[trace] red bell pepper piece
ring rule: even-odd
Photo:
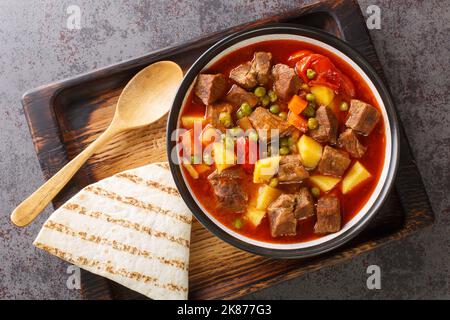
[[[309,67],[310,67],[311,63],[311,55],[306,55],[308,56],[305,56],[300,60],[296,63],[295,68],[298,75],[302,79],[304,83],[307,83],[311,80],[306,76],[306,72]]]
[[[341,87],[345,94],[346,94],[351,98],[353,98],[355,95],[355,88],[353,84],[351,79],[347,76],[345,74],[341,73]]]

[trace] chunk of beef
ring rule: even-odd
[[[233,105],[235,107],[239,107],[242,103],[247,102],[252,108],[257,105],[258,101],[258,99],[255,94],[249,92],[234,84],[226,95],[226,101]]]
[[[273,202],[269,206],[267,212],[268,214],[270,227],[272,236],[275,237],[287,235],[296,235],[297,220],[294,215],[295,203],[295,196],[290,194],[282,194]]]
[[[280,137],[288,136],[291,133],[292,129],[288,122],[273,114],[268,110],[262,107],[257,107],[252,113],[249,117],[249,119],[252,125],[259,133],[260,139],[265,140],[270,140],[271,132],[270,130],[278,129]]]
[[[251,89],[257,85],[257,78],[255,73],[252,68],[252,63],[250,62],[246,62],[231,70],[229,76],[230,78],[241,86],[247,89]]]
[[[263,52],[256,52],[252,61],[244,63],[235,68],[230,71],[230,78],[241,86],[246,89],[250,89],[254,88],[258,84],[265,85],[269,82],[270,76],[270,71],[272,55],[271,53]]]
[[[345,124],[348,127],[363,135],[369,135],[376,125],[379,119],[380,115],[377,109],[369,104],[359,100],[352,99],[349,111],[349,116]]]
[[[313,197],[308,188],[304,187],[300,189],[300,191],[295,195],[296,197],[296,203],[294,212],[294,216],[298,219],[302,220],[313,216],[314,214],[314,202]]]
[[[276,64],[272,69],[272,75],[274,79],[274,90],[277,96],[284,100],[290,99],[292,95],[296,94],[300,88],[301,83],[299,77],[295,74],[294,69],[284,64]]]
[[[316,112],[316,117],[319,125],[317,129],[311,130],[309,132],[310,136],[319,142],[324,143],[336,144],[338,128],[338,121],[336,116],[330,108],[326,106],[320,106]]]
[[[197,77],[197,81],[194,90],[194,92],[201,101],[206,105],[212,104],[225,95],[228,86],[226,77],[222,74],[201,74]]]
[[[357,158],[361,158],[364,154],[367,148],[361,143],[356,135],[352,129],[346,129],[345,131],[340,134],[338,141],[338,145],[341,149],[342,148],[348,152],[352,157]]]
[[[278,178],[280,182],[284,182],[295,183],[300,182],[305,179],[309,177],[309,174],[301,164],[300,159],[298,155],[290,155],[286,156],[282,156],[279,163]]]
[[[256,52],[254,56],[254,58],[252,62],[252,69],[256,76],[256,79],[259,85],[265,85],[269,82],[270,76],[270,71],[272,56],[272,54],[268,52]]]
[[[317,221],[314,228],[314,232],[317,234],[324,234],[338,232],[341,227],[341,223],[340,204],[339,200],[336,196],[332,195],[327,195],[322,197],[318,200],[317,209]]]
[[[248,198],[242,187],[242,180],[244,177],[244,173],[241,167],[233,167],[224,170],[220,173],[216,170],[207,177],[213,189],[217,199],[219,207],[235,212],[241,212],[245,210]]]
[[[206,109],[206,122],[210,124],[215,128],[223,131],[227,128],[219,121],[219,117],[221,112],[227,112],[231,114],[233,111],[233,107],[231,104],[227,103],[220,103],[212,105],[208,105]]]
[[[335,149],[329,146],[325,146],[321,159],[318,165],[318,171],[323,174],[328,175],[332,175],[341,177],[345,172],[351,162],[351,160],[347,152],[340,150]]]

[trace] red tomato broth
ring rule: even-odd
[[[355,87],[356,93],[355,98],[367,102],[381,110],[373,94],[361,76],[347,63],[337,56],[323,48],[296,40],[272,40],[254,44],[241,48],[226,55],[213,64],[206,72],[211,73],[222,73],[227,76],[231,70],[240,64],[253,59],[254,52],[259,51],[272,52],[272,64],[283,63],[293,67],[295,63],[288,62],[288,58],[297,51],[305,49],[324,55],[330,59],[341,72],[351,79]],[[232,225],[237,217],[242,217],[243,213],[230,212],[226,210],[217,209],[214,192],[207,179],[209,172],[202,174],[198,180],[193,179],[183,167],[185,176],[194,196],[209,213],[221,223],[232,230],[244,236],[260,241],[272,243],[298,243],[320,238],[322,236],[314,234],[315,218],[298,221],[297,228],[297,236],[284,236],[275,238],[271,237],[269,222],[266,214],[259,226],[255,228],[248,224],[244,224],[239,230]],[[367,147],[367,151],[362,158],[357,160],[372,174],[371,178],[344,196],[341,191],[342,181],[330,192],[338,196],[341,204],[342,228],[361,210],[375,190],[383,168],[385,152],[385,129],[382,117],[374,130],[367,137],[359,136],[360,141]],[[191,92],[187,99],[181,116],[188,115],[196,116],[205,114],[206,107]],[[242,186],[250,195],[256,193],[260,185],[252,183],[252,174],[247,174]],[[335,111],[339,121],[339,132],[343,132],[347,112]],[[312,183],[306,180],[298,186],[314,187]],[[284,185],[279,185],[279,189],[285,189]],[[311,174],[319,173],[314,169]],[[350,168],[356,160],[352,160]]]

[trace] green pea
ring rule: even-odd
[[[288,138],[284,137],[285,138],[281,138],[280,141],[280,146],[284,147],[289,146],[289,143]]]
[[[281,147],[279,150],[279,154],[282,155],[288,155],[290,153],[290,149],[287,147]]]
[[[308,128],[311,130],[317,129],[319,125],[318,120],[315,118],[309,118],[308,121]]]
[[[270,102],[274,103],[275,102],[276,102],[278,98],[276,94],[273,90],[269,90],[268,93],[269,99],[270,97]]]
[[[272,178],[269,183],[269,186],[273,188],[277,187],[279,182],[279,179],[277,178]]]
[[[283,119],[283,120],[287,120],[288,115],[287,114],[286,112],[280,112],[279,115],[279,117]]]
[[[249,132],[248,136],[249,140],[254,141],[258,141],[258,135],[256,131],[253,130]]]
[[[260,98],[261,100],[261,102],[262,106],[266,107],[270,104],[270,100],[269,96],[266,95]]]
[[[309,118],[315,116],[315,109],[311,103],[309,103],[307,107],[303,110],[302,115]]]
[[[339,107],[341,111],[347,111],[349,108],[349,104],[347,102],[343,101],[340,105]]]
[[[240,218],[236,218],[233,223],[234,227],[237,229],[238,229],[242,228],[243,224],[242,220]]]
[[[239,109],[236,111],[236,115],[238,119],[241,119],[246,116],[241,109]]]
[[[280,112],[280,108],[279,106],[275,104],[276,105],[272,105],[269,110],[270,110],[270,112],[274,114],[278,114]]]
[[[307,73],[306,74],[309,80],[310,79],[314,79],[316,76],[316,72],[312,69],[307,69]]]
[[[316,101],[315,100],[315,95],[311,93],[306,94],[306,97],[305,97],[307,101],[312,102]]]
[[[254,94],[258,97],[260,98],[266,95],[266,89],[263,87],[258,87],[254,90]]]
[[[320,195],[320,189],[316,187],[312,187],[314,188],[311,188],[311,192],[314,197],[318,198]]]
[[[246,102],[242,103],[242,104],[240,108],[241,111],[242,109],[242,113],[247,116],[251,114],[252,113],[252,109],[250,105]]]
[[[230,113],[228,112],[221,112],[219,115],[219,120],[222,125],[228,128],[229,127],[231,127],[232,123],[232,118]]]

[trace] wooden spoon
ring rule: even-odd
[[[14,224],[22,227],[33,221],[74,175],[90,156],[117,134],[124,131],[149,125],[163,117],[171,107],[173,99],[183,76],[181,68],[176,63],[168,61],[160,61],[147,67],[134,76],[123,90],[118,101],[113,119],[106,131],[101,135],[81,153],[66,165],[57,173],[25,200],[12,212],[11,219]]]

